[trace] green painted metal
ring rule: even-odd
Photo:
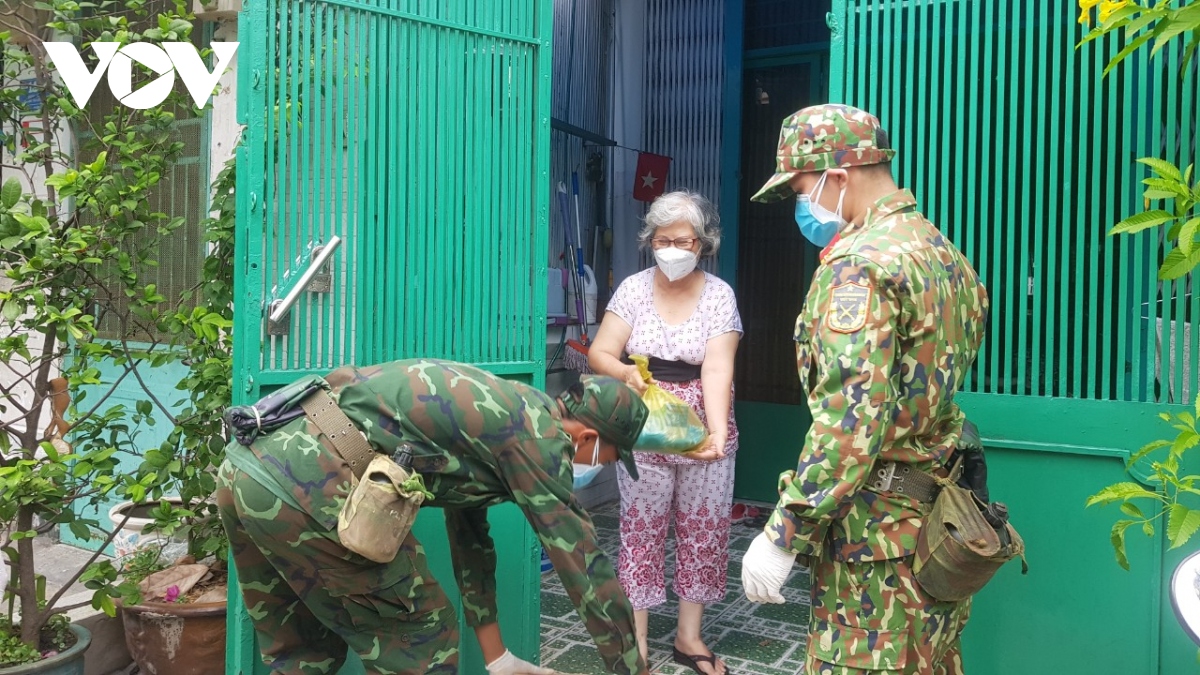
[[[236,270],[235,369],[239,383],[236,403],[247,402],[304,374],[322,373],[346,363],[364,364],[411,356],[445,357],[476,363],[496,373],[542,386],[545,371],[544,336],[546,305],[544,283],[548,230],[552,2],[545,0],[428,3],[417,0],[245,0],[239,20],[240,51],[238,115],[246,130],[238,154],[238,257]],[[499,599],[507,643],[516,653],[534,660],[539,648],[538,544],[517,509],[496,507],[490,514],[504,580]],[[303,267],[307,247],[336,235],[344,240],[328,266],[328,292],[305,292],[288,315],[285,335],[268,334],[264,308]],[[262,672],[246,614],[235,593],[231,610],[228,673]],[[440,513],[422,514],[417,526],[436,573],[456,599]],[[482,672],[482,660],[470,630],[464,626],[462,672]],[[362,672],[353,658],[342,672]]]
[[[1077,24],[1074,3],[984,0],[848,0],[832,3],[838,29],[831,44],[833,98],[877,112],[899,147],[894,169],[901,184],[914,189],[925,213],[973,259],[993,300],[988,337],[972,377],[958,401],[984,432],[992,455],[993,493],[1008,503],[1031,551],[1029,578],[1008,569],[978,597],[965,639],[967,669],[976,674],[1077,672],[1081,663],[1104,663],[1108,673],[1173,673],[1195,668],[1195,648],[1183,637],[1165,600],[1164,576],[1182,555],[1166,551],[1162,538],[1131,538],[1133,573],[1117,568],[1107,539],[1116,510],[1083,509],[1084,497],[1125,476],[1124,462],[1131,450],[1167,433],[1155,415],[1194,398],[1200,390],[1200,275],[1160,284],[1154,274],[1167,250],[1156,231],[1122,239],[1105,236],[1110,225],[1141,208],[1141,181],[1147,174],[1133,159],[1152,155],[1185,165],[1198,156],[1193,120],[1182,112],[1195,110],[1199,82],[1195,69],[1179,78],[1180,54],[1167,49],[1154,60],[1138,56],[1103,81],[1098,73],[1121,45],[1108,39],[1075,50],[1086,29]],[[758,433],[757,444],[792,442],[797,429]]]
[[[1200,373],[1188,363],[1200,359],[1195,331],[1184,328],[1200,319],[1200,278],[1158,284],[1153,274],[1166,250],[1153,231],[1137,237],[1106,237],[1109,225],[1140,208],[1140,181],[1147,171],[1131,159],[1152,154],[1186,164],[1196,153],[1191,119],[1180,115],[1182,101],[1196,101],[1196,71],[1179,78],[1180,54],[1166,49],[1157,61],[1137,57],[1104,81],[1096,68],[1120,47],[1109,39],[1075,49],[1085,30],[1072,15],[1075,9],[1051,3],[943,0],[850,0],[833,6],[842,15],[834,46],[833,91],[843,91],[841,99],[878,113],[900,151],[894,165],[900,183],[915,190],[929,216],[972,258],[988,286],[993,302],[991,333],[967,390],[984,393],[1108,400],[1185,402],[1200,390]],[[1156,359],[1157,319],[1163,320],[1161,359]]]

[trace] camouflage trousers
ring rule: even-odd
[[[910,567],[912,557],[898,559],[852,563],[821,559],[812,572],[812,612],[805,671],[808,675],[845,675],[870,674],[905,675],[963,675],[959,638],[969,616],[970,600],[957,603],[935,601],[917,585]]]
[[[458,624],[455,610],[429,570],[423,549],[410,533],[393,563],[377,564],[348,551],[339,543],[336,532],[323,528],[304,511],[292,508],[253,478],[226,462],[219,471],[217,497],[221,520],[229,537],[241,591],[257,637],[264,662],[274,674],[312,675],[337,673],[350,649],[360,657],[368,674],[455,675],[458,671]]]

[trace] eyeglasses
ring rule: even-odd
[[[652,247],[655,249],[663,249],[672,246],[681,249],[690,249],[698,239],[694,237],[681,237],[673,239],[656,237],[651,240]]]

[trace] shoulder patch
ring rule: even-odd
[[[872,288],[855,283],[846,283],[835,286],[832,290],[826,311],[825,324],[833,331],[846,334],[857,332],[865,326],[870,304]]]

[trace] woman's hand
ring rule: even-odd
[[[622,378],[624,382],[636,391],[640,396],[645,394],[648,388],[648,384],[642,377],[640,371],[636,365],[629,365],[624,369]]]
[[[726,439],[723,434],[710,434],[707,443],[700,449],[689,452],[682,455],[687,458],[696,460],[709,462],[719,460],[725,458],[725,451]]]

